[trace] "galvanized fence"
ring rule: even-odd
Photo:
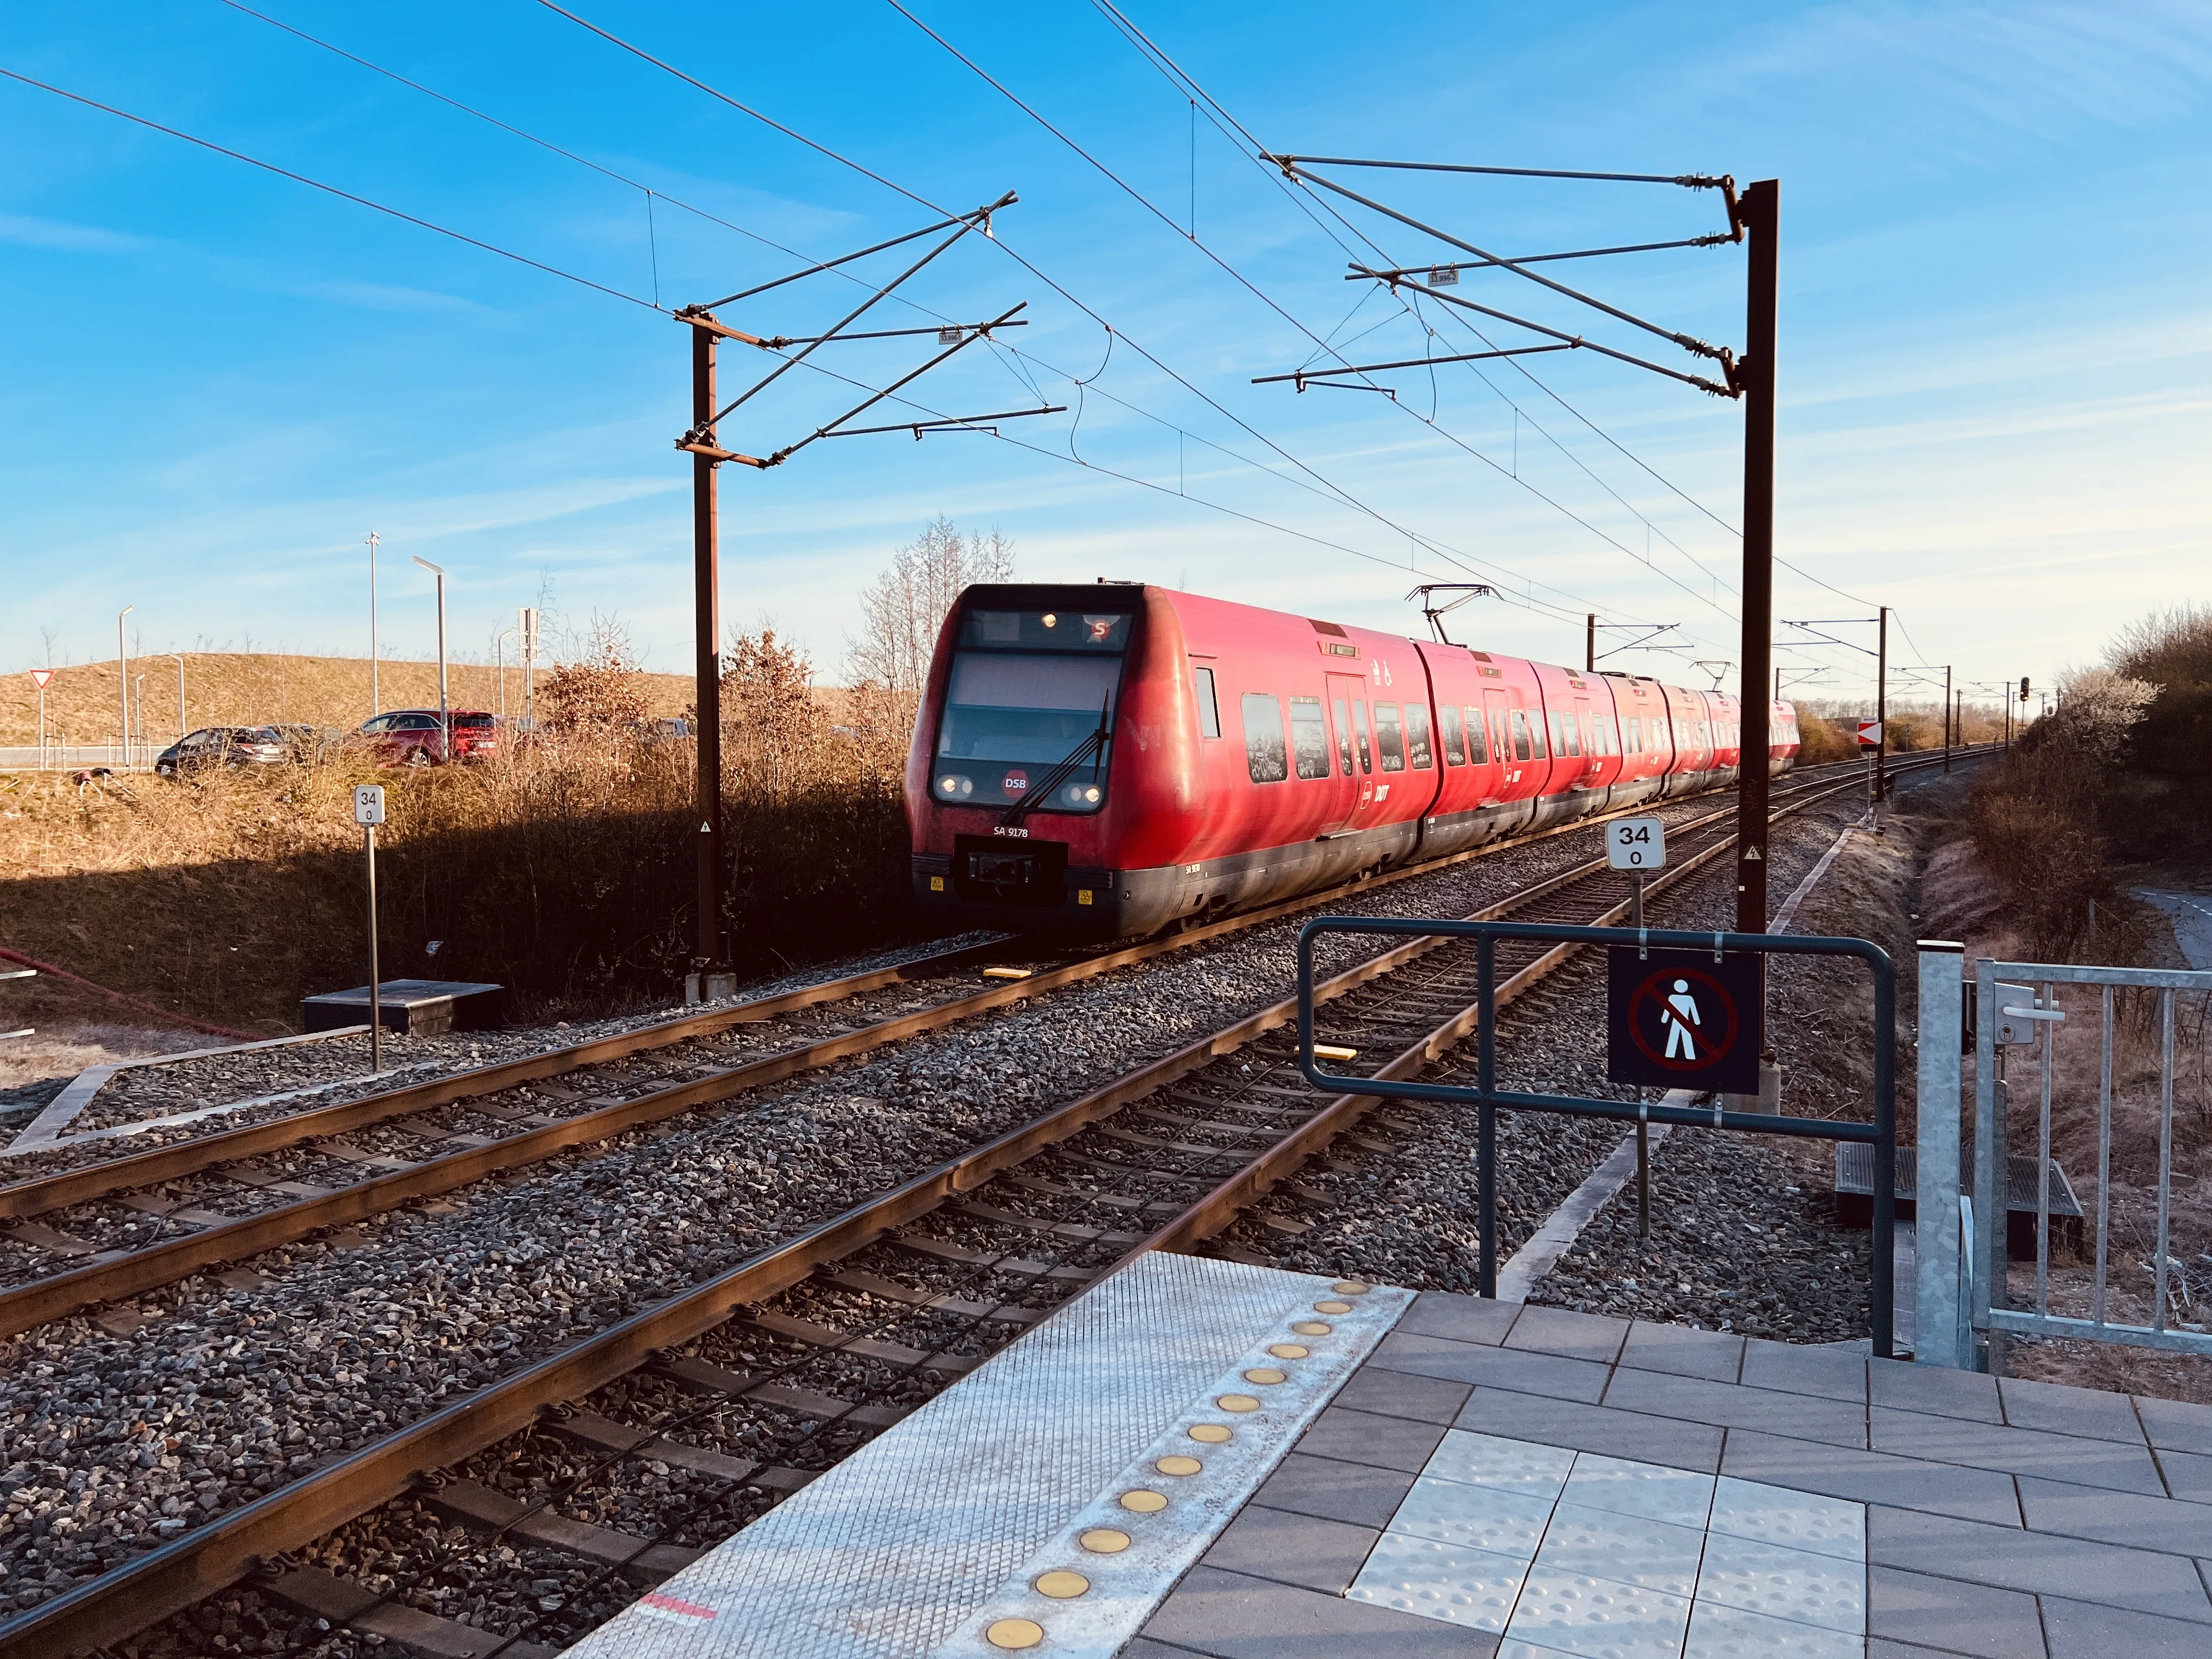
[[[1332,1094],[1477,1106],[1479,1295],[1497,1295],[1496,1110],[1507,1109],[1643,1123],[1655,1122],[1868,1145],[1875,1175],[1869,1274],[1871,1351],[1880,1358],[1892,1355],[1894,1323],[1894,1110],[1895,994],[1893,965],[1880,946],[1862,939],[1492,921],[1439,921],[1331,915],[1310,921],[1300,930],[1297,962],[1299,1065],[1309,1083]],[[1573,946],[1711,950],[1717,962],[1727,955],[1852,957],[1869,968],[1872,1060],[1869,1122],[1736,1111],[1716,1094],[1708,1107],[1651,1103],[1638,1100],[1540,1094],[1498,1086],[1496,946],[1501,941],[1534,941],[1553,947],[1543,960],[1560,960]],[[1320,1065],[1315,1045],[1315,942],[1331,934],[1437,937],[1474,941],[1477,953],[1477,1083],[1473,1087],[1436,1081],[1408,1081],[1328,1071]]]
[[[1972,1028],[1976,1067],[1972,1194],[1966,1192],[1955,1114],[1932,1110],[1936,1102],[1960,1098],[1959,1048],[1942,1037],[1962,1015],[1959,947],[1924,942],[1921,948],[1921,1126],[1918,1167],[1921,1328],[1915,1356],[1923,1362],[1966,1369],[1991,1369],[1992,1353],[2009,1336],[2081,1339],[2212,1357],[2212,1321],[2176,1317],[2177,1287],[2185,1308],[2190,1293],[2172,1251],[2178,1022],[2194,1021],[2199,1034],[2212,1001],[2212,972],[1981,960],[1976,967]],[[2130,1092],[2115,1083],[2115,1055],[2122,1042],[2128,994],[2149,1000],[2132,1011],[2155,1047],[2156,1076],[2137,1103],[2156,1108],[2158,1156],[2154,1232],[2148,1269],[2153,1307],[2148,1324],[2112,1318],[2112,1188],[2116,1105]],[[2087,1014],[2099,1020],[2093,1234],[2077,1246],[2092,1258],[2087,1317],[2051,1311],[2053,1216],[2072,1207],[2072,1190],[2052,1158],[2054,1100],[2063,1091],[2058,1050],[2061,1027]],[[2031,1306],[2014,1306],[2009,1272],[2014,1199],[2008,1125],[2014,1082],[2006,1073],[2015,1057],[2028,1063],[2037,1110],[2033,1171],[2034,1289]],[[1957,1230],[1942,1213],[1947,1195],[1957,1194]]]

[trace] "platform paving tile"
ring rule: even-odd
[[[1471,1384],[1405,1371],[1362,1366],[1340,1389],[1334,1403],[1338,1407],[1445,1425],[1452,1425],[1473,1391]]]
[[[1531,1394],[1595,1403],[1604,1391],[1610,1371],[1606,1364],[1546,1353],[1477,1345],[1394,1331],[1380,1343],[1367,1365],[1457,1382],[1512,1389]]]
[[[2212,1505],[2212,1456],[2173,1450],[2161,1450],[2155,1454],[2168,1490],[2172,1498]]]
[[[1688,1419],[1730,1429],[1741,1428],[1798,1438],[1863,1448],[1867,1444],[1864,1410],[1852,1403],[1623,1368],[1614,1371],[1602,1403],[1613,1408]]]
[[[1632,1322],[1620,1362],[1622,1365],[1731,1383],[1738,1381],[1745,1349],[1744,1337],[1639,1320]]]
[[[2212,1455],[2212,1406],[2136,1396],[2132,1402],[2152,1445],[2163,1449]]]
[[[1630,1323],[1627,1320],[1538,1305],[1525,1305],[1504,1340],[1505,1347],[1610,1364],[1619,1357]]]
[[[2203,1645],[2212,1650],[2212,1603],[2193,1564],[2181,1558],[1905,1510],[1869,1505],[1868,1545],[1869,1565],[1900,1567],[1937,1577],[2197,1621],[2207,1630]]]
[[[1979,1659],[2040,1659],[2045,1650],[2036,1597],[2026,1593],[1936,1577],[1892,1567],[1875,1566],[1867,1572],[1869,1638],[1893,1640]]]
[[[1413,1473],[1420,1472],[1448,1431],[1439,1423],[1330,1407],[1322,1412],[1299,1440],[1296,1449],[1306,1454]]]
[[[2046,1595],[2040,1599],[2043,1622],[2047,1638],[2049,1659],[2201,1659],[2211,1649],[2201,1624]]]
[[[1521,1394],[1493,1387],[1477,1389],[1456,1418],[1455,1426],[1463,1430],[1711,1473],[1720,1468],[1724,1436],[1718,1427]]]
[[[1401,1333],[1449,1338],[1455,1340],[1493,1346],[1502,1342],[1522,1313],[1524,1304],[1486,1299],[1449,1292],[1424,1291],[1393,1328]]]
[[[1262,1505],[1378,1528],[1385,1525],[1415,1480],[1412,1474],[1291,1452],[1283,1461],[1250,1501]]]
[[[1141,1635],[1213,1659],[1488,1659],[1498,1650],[1497,1635],[1342,1597],[1305,1590],[1201,1564],[1192,1570],[1152,1615]]]
[[[1724,1475],[1718,1480],[1707,1525],[1711,1532],[1809,1552],[1863,1564],[1865,1557],[1865,1523],[1863,1504]]]
[[[2085,1437],[2110,1439],[2136,1445],[2146,1443],[2143,1426],[2129,1396],[2088,1389],[2021,1379],[1999,1378],[1998,1387],[2006,1423],[2014,1427],[2051,1431]]]
[[[1808,1395],[1865,1405],[1868,1395],[1866,1355],[1830,1347],[1793,1345],[1753,1338],[1747,1341],[1739,1379],[1743,1384],[1780,1392]]]
[[[1878,1406],[1871,1413],[1869,1429],[1872,1449],[1927,1460],[2160,1497],[2166,1492],[2147,1446],[1935,1416]]]
[[[2029,1530],[2087,1538],[2128,1547],[2212,1559],[2212,1505],[2141,1495],[2022,1476],[2017,1482],[2026,1524]]]
[[[1869,1367],[1869,1401],[1875,1405],[1996,1424],[2004,1421],[1995,1378],[1988,1375],[1871,1358],[1864,1362]]]
[[[1255,1504],[1247,1504],[1210,1547],[1203,1559],[1206,1565],[1337,1596],[1345,1593],[1381,1535],[1379,1529]]]
[[[1721,1468],[1724,1475],[1866,1504],[1920,1510],[1999,1526],[2020,1527],[2021,1516],[2012,1478],[1982,1469],[1953,1468],[1918,1460],[1737,1430],[1729,1432]]]

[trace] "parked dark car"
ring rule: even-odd
[[[270,728],[285,745],[289,758],[304,764],[318,763],[324,758],[332,744],[347,735],[342,732],[307,724],[279,724]]]
[[[374,717],[359,727],[359,734],[371,741],[380,765],[391,766],[433,764],[446,760],[441,716],[437,710],[394,710]],[[489,759],[497,750],[496,717],[485,711],[455,709],[449,712],[453,738],[453,758],[459,760]]]
[[[291,758],[285,742],[276,728],[265,726],[213,726],[192,732],[157,756],[153,769],[158,775],[169,776],[217,764],[235,767],[281,763]]]

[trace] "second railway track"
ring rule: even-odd
[[[1288,1001],[1259,1012],[691,1285],[0,1625],[0,1654],[70,1651],[125,1637],[258,1571],[257,1594],[332,1624],[453,1656],[544,1653],[629,1600],[632,1583],[655,1582],[1036,1322],[1061,1300],[1138,1253],[1204,1241],[1362,1121],[1375,1103],[1355,1096],[1320,1101],[1296,1073]],[[512,1545],[520,1559],[552,1553],[570,1563],[556,1608],[524,1595],[530,1618],[500,1617],[496,1632],[437,1614],[394,1573],[389,1586],[337,1575],[288,1554],[397,1498]],[[1419,940],[1341,972],[1323,986],[1325,1039],[1358,1050],[1371,1075],[1409,1075],[1446,1053],[1473,1029],[1473,957],[1458,947]],[[1626,886],[1595,860],[1540,881],[1477,914],[1594,922],[1618,918]],[[1719,811],[1674,830],[1679,860],[1652,897],[1726,854],[1730,814]],[[615,1468],[650,1469],[655,1504],[611,1506],[590,1489]],[[1533,985],[1566,954],[1529,951],[1501,964],[1501,1004]],[[1853,788],[1849,781],[1798,789],[1778,817]],[[488,1460],[485,1450],[526,1429],[539,1452]],[[538,1581],[522,1567],[514,1595]]]

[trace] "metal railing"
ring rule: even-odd
[[[1894,1326],[1894,1112],[1895,994],[1893,966],[1886,952],[1870,941],[1850,938],[1492,921],[1457,921],[1334,915],[1315,919],[1302,928],[1297,946],[1299,1065],[1310,1084],[1334,1094],[1478,1106],[1479,1295],[1497,1295],[1496,1109],[1638,1122],[1655,1122],[1869,1144],[1875,1171],[1870,1273],[1870,1346],[1875,1356],[1891,1356]],[[1725,955],[1850,957],[1866,962],[1870,970],[1873,1055],[1870,1123],[1729,1110],[1717,1095],[1709,1107],[1534,1093],[1498,1087],[1496,945],[1499,940],[1534,941],[1553,947],[1520,974],[1534,976],[1580,945],[1598,945],[1642,951],[1652,948],[1711,951],[1717,961]],[[1315,1048],[1314,941],[1330,933],[1472,939],[1477,952],[1477,1085],[1473,1087],[1326,1071]]]
[[[1972,1212],[1981,1219],[1968,1250],[1970,1326],[1998,1346],[2006,1334],[2088,1340],[2212,1357],[2212,1330],[2173,1317],[2175,1262],[2171,1254],[2178,999],[2212,1006],[2212,972],[1984,960],[1977,963],[1975,993],[1975,1146],[1989,1152],[1974,1158]],[[2108,1304],[2112,1236],[2112,1170],[2116,1094],[2117,994],[2127,991],[2155,993],[2158,1143],[2155,1238],[2150,1269],[2154,1308],[2148,1325],[2113,1320]],[[2060,988],[2094,988],[2100,1032],[2096,1119],[2097,1184],[2088,1318],[2051,1312],[2051,1225],[2055,1172],[2051,1152],[2054,1094],[2058,1091],[2058,1033],[2064,1021],[2089,1009],[2063,1006]],[[2033,1306],[2014,1307],[2008,1284],[2008,1119],[2011,1090],[2004,1073],[2008,1051],[2017,1048],[2033,1056],[2037,1098]],[[1979,1369],[1991,1364],[1969,1336],[1956,1352],[1932,1361]],[[1927,976],[1923,974],[1923,1030],[1931,1030]],[[1921,1191],[1930,1192],[1929,1164],[1923,1152]],[[1929,1118],[1923,1093],[1923,1142]],[[1957,1191],[1956,1154],[1948,1174]]]

